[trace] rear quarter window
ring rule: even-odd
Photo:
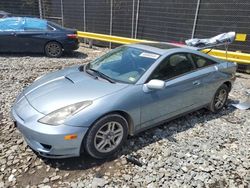
[[[26,18],[24,26],[24,30],[27,31],[43,31],[48,30],[48,26],[47,21],[43,20],[30,18]]]
[[[201,56],[194,54],[192,54],[193,61],[194,61],[198,68],[201,68],[209,66],[214,65],[217,63],[215,62],[214,61],[207,58],[205,58]]]

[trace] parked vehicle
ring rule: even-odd
[[[235,78],[236,64],[220,60],[188,47],[180,47],[166,43],[147,43],[143,44],[132,44],[119,47],[109,52],[105,55],[86,65],[81,65],[54,72],[39,78],[18,96],[12,110],[13,118],[17,127],[23,135],[29,146],[44,157],[58,158],[78,156],[84,151],[96,158],[103,158],[108,157],[118,151],[124,144],[128,135],[132,135],[186,113],[205,107],[214,112],[221,110],[226,103],[230,91]]]
[[[11,16],[11,13],[9,13],[4,11],[0,11],[0,18],[5,18]]]
[[[45,53],[49,57],[60,57],[64,51],[68,52],[78,49],[79,43],[76,30],[64,28],[56,24],[49,21],[36,18],[26,17],[10,17],[8,18],[0,19],[0,52],[28,52]]]

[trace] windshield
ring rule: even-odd
[[[144,50],[126,46],[122,46],[111,51],[105,55],[99,58],[92,62],[85,68],[90,69],[97,71],[105,75],[111,79],[115,81],[129,83],[136,83],[139,79],[147,70],[160,56],[159,54],[154,53]]]

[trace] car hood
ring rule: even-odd
[[[124,84],[116,83],[114,84],[102,79],[96,79],[84,72],[79,71],[79,67],[72,67],[63,70],[48,74],[37,80],[24,90],[24,94],[30,105],[34,107],[38,111],[44,114],[47,114],[53,111],[66,106],[82,101],[93,100],[118,91],[126,87],[128,85]]]

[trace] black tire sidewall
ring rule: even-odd
[[[229,89],[227,85],[224,84],[219,87],[214,95],[214,96],[209,108],[212,112],[217,112],[221,110],[225,105],[227,102],[228,97],[229,93]],[[215,98],[217,95],[222,89],[225,89],[227,93],[225,102],[224,103],[222,107],[217,109],[215,106]]]
[[[107,115],[97,121],[90,129],[85,137],[84,142],[84,147],[88,154],[95,158],[100,158],[98,159],[105,158],[106,158],[113,155],[119,150],[120,150],[123,145],[127,139],[128,133],[128,124],[125,118],[118,114],[109,114],[111,115]],[[120,143],[115,149],[111,151],[106,153],[102,153],[97,150],[94,145],[94,142],[95,136],[100,127],[110,121],[114,121],[118,122],[122,125],[123,129],[123,137]]]
[[[62,49],[62,45],[59,43],[55,41],[51,41],[53,42],[48,42],[45,46],[45,50],[44,48],[46,56],[53,58],[56,58],[61,57],[63,50]],[[55,56],[51,55],[48,51],[47,47],[49,47],[47,46],[51,44],[55,44],[59,46],[60,48],[60,53],[59,53]]]

